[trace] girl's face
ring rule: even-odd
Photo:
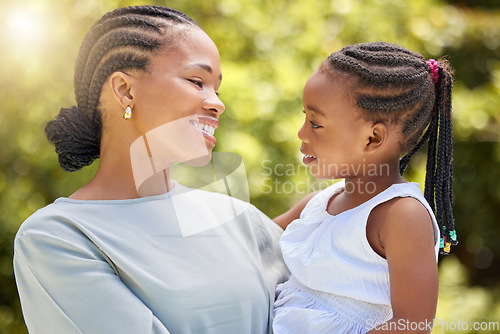
[[[134,96],[133,117],[129,120],[134,122],[135,127],[140,135],[145,135],[149,141],[155,140],[155,143],[149,143],[152,152],[152,146],[158,147],[162,155],[169,155],[171,161],[189,161],[204,156],[209,158],[216,141],[214,131],[219,125],[218,118],[225,108],[217,93],[222,80],[220,65],[220,57],[216,46],[204,31],[198,28],[188,28],[181,33],[181,38],[173,43],[172,47],[167,46],[160,52],[152,58],[149,71],[138,74],[136,82],[131,92]]]
[[[310,166],[312,174],[317,178],[346,178],[358,176],[363,171],[364,155],[364,150],[368,142],[365,135],[371,124],[360,118],[355,108],[355,102],[349,92],[351,78],[336,76],[332,79],[319,70],[311,75],[304,88],[303,97],[304,110],[306,119],[298,134],[302,141],[301,152],[305,155],[303,160],[306,165]]]

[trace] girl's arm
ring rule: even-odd
[[[437,305],[438,289],[438,274],[432,221],[426,208],[416,199],[408,197],[394,199],[383,204],[374,209],[369,219],[369,223],[377,227],[381,255],[385,256],[388,262],[390,280],[391,302],[393,313],[393,318],[371,330],[367,333],[431,333]]]
[[[274,218],[273,221],[277,224],[284,229],[294,220],[299,218],[302,211],[311,198],[319,192],[318,190],[307,195],[286,212]]]

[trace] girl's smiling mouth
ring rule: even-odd
[[[317,159],[315,156],[304,154],[303,163],[307,165],[311,163]]]

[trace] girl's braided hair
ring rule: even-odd
[[[111,74],[117,71],[136,70],[147,71],[151,60],[151,56],[165,45],[173,43],[180,33],[175,33],[173,27],[181,25],[197,26],[191,18],[176,10],[157,6],[135,6],[131,7],[120,8],[106,14],[93,25],[85,37],[80,48],[76,63],[74,79],[75,93],[77,104],[69,109],[62,108],[56,118],[48,123],[45,129],[45,133],[48,139],[55,147],[61,167],[67,171],[75,171],[90,164],[100,156],[100,149],[102,118],[99,108],[99,101],[103,84]]]
[[[451,244],[457,244],[457,239],[454,224],[452,199],[453,159],[453,144],[451,110],[453,71],[448,62],[441,60],[437,62],[431,60],[427,61],[422,55],[397,45],[384,42],[374,42],[351,45],[331,54],[321,66],[321,70],[328,72],[343,73],[356,76],[358,80],[353,92],[362,117],[368,121],[393,123],[401,126],[403,138],[402,147],[407,154],[400,159],[400,173],[403,174],[412,156],[428,141],[428,147],[424,196],[435,213],[441,236],[441,254],[449,254]]]

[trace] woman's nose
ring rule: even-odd
[[[217,113],[221,114],[223,113],[225,109],[225,105],[224,104],[220,99],[218,95],[214,92],[214,94],[204,100],[203,107],[203,109],[216,111]]]

